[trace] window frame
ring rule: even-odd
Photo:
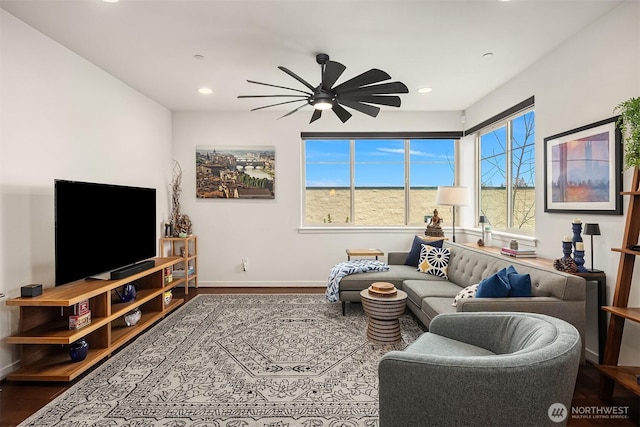
[[[437,132],[301,132],[301,180],[300,229],[316,229],[327,230],[331,229],[382,230],[397,230],[398,228],[413,229],[418,227],[408,224],[410,217],[410,205],[409,194],[411,190],[410,183],[410,147],[407,140],[426,140],[449,139],[453,140],[453,147],[454,179],[457,184],[458,178],[457,170],[458,164],[458,148],[460,139],[465,135],[463,131],[439,131]],[[404,158],[405,169],[404,188],[404,225],[359,225],[352,222],[341,224],[332,223],[326,224],[306,223],[306,146],[305,141],[313,139],[320,140],[348,140],[350,144],[350,185],[351,211],[350,218],[353,222],[355,208],[354,204],[355,194],[354,178],[355,170],[355,141],[360,140],[403,140],[405,149]]]
[[[475,126],[466,131],[465,135],[475,134],[476,172],[476,222],[477,226],[480,226],[477,220],[482,213],[482,164],[481,137],[498,129],[504,127],[506,135],[505,140],[505,154],[506,158],[505,171],[506,175],[505,180],[507,204],[507,216],[506,221],[507,225],[505,228],[491,229],[500,233],[535,237],[536,232],[535,225],[533,230],[514,229],[513,225],[514,209],[512,195],[513,197],[513,178],[512,174],[513,156],[513,130],[512,121],[533,111],[534,115],[534,139],[530,144],[533,148],[534,156],[535,154],[535,97],[531,97]],[[534,179],[534,189],[535,187],[535,177]]]

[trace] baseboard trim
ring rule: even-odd
[[[20,360],[18,360],[6,366],[0,368],[0,379],[3,380],[12,372],[19,368],[20,364]]]
[[[234,281],[230,282],[214,281],[198,281],[198,287],[287,287],[296,288],[319,287],[327,287],[327,281],[279,281],[275,282],[265,281]]]

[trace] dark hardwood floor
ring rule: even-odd
[[[610,403],[606,403],[598,398],[598,392],[600,381],[600,375],[592,363],[588,362],[580,367],[571,409],[575,413],[570,416],[568,426],[640,426],[640,397],[620,386],[616,385],[613,398]],[[70,383],[22,382],[3,381],[0,386],[0,427],[14,427],[58,396],[79,380]],[[190,290],[187,300],[198,294],[212,293],[217,294],[296,293],[323,293],[325,288],[201,288]],[[607,415],[614,411],[617,415]],[[535,393],[535,390],[523,391]]]

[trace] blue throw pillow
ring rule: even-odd
[[[524,274],[512,273],[508,275],[508,279],[510,287],[509,297],[531,297],[531,279],[529,274]]]
[[[476,298],[497,298],[506,297],[509,295],[510,287],[508,277],[507,268],[504,268],[494,274],[482,280],[479,284],[478,289],[476,294]]]
[[[420,236],[415,236],[409,253],[405,261],[405,265],[409,265],[411,266],[418,267],[422,245],[424,244],[436,247],[441,249],[443,241],[441,240],[430,241],[426,241],[419,237]]]

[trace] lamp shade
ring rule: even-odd
[[[437,190],[435,204],[443,206],[463,206],[468,204],[468,188],[460,186],[439,186]]]
[[[599,224],[595,223],[587,223],[585,224],[584,233],[586,235],[601,235],[600,229],[599,228]]]

